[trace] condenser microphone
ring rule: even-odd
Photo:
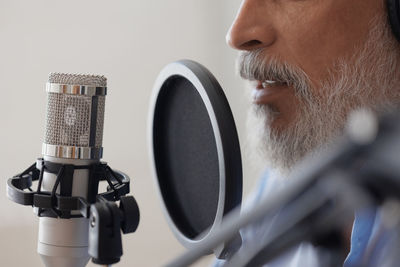
[[[44,169],[43,176],[40,187],[41,191],[50,192],[54,191],[61,196],[69,197],[70,196],[83,198],[93,202],[89,179],[89,169],[76,169],[70,179],[57,180],[60,169],[51,170],[51,163],[62,164],[68,164],[76,166],[86,166],[99,163],[102,156],[102,146],[105,104],[105,100],[107,92],[107,80],[104,76],[51,73],[46,87],[47,99],[46,123],[42,153],[44,161],[48,163],[48,167]],[[67,211],[62,214],[58,211],[50,209],[45,211],[37,207],[37,212],[40,217],[39,222],[38,252],[46,266],[55,266],[59,267],[66,266],[85,266],[90,258],[88,251],[88,237],[89,225],[88,218],[80,217],[79,211]],[[39,170],[42,166],[37,166]],[[61,214],[63,218],[59,218]]]
[[[34,207],[34,211],[39,217],[39,225],[38,252],[47,267],[84,267],[91,257],[94,264],[109,265],[117,263],[122,255],[121,229],[124,234],[135,232],[138,226],[140,216],[138,206],[133,196],[128,196],[130,189],[130,179],[126,174],[110,168],[107,163],[101,161],[103,149],[102,145],[105,103],[107,91],[107,79],[103,76],[51,73],[46,87],[47,97],[47,105],[45,135],[42,150],[42,157],[23,172],[7,180],[7,197],[16,203]],[[99,183],[103,181],[108,183],[106,191],[98,194]],[[33,189],[33,182],[37,182],[36,190]],[[119,206],[114,202],[119,201]]]

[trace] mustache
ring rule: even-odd
[[[263,54],[264,49],[258,49],[256,50],[240,52],[237,61],[237,70],[239,75],[244,79],[252,81],[259,81],[263,82],[269,80],[287,84],[296,88],[310,88],[310,80],[304,71],[298,67],[292,66],[285,62],[281,62],[277,59],[273,57],[266,58]]]

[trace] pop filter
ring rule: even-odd
[[[218,82],[208,70],[198,63],[187,60],[183,60],[169,64],[163,69],[155,82],[150,110],[150,142],[152,157],[153,173],[158,186],[158,190],[163,206],[163,210],[169,225],[178,240],[187,248],[191,248],[207,239],[221,222],[225,214],[242,203],[242,168],[239,141],[233,117],[227,100]],[[224,246],[215,251],[217,257],[223,257]]]

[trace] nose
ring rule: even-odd
[[[272,20],[269,15],[269,10],[266,6],[265,1],[253,0],[243,0],[237,15],[226,37],[226,41],[232,48],[240,50],[251,50],[268,46],[275,42],[276,36],[272,22]]]

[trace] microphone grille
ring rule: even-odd
[[[106,87],[107,85],[107,78],[103,76],[99,75],[91,75],[77,74],[55,73],[50,73],[49,75],[48,82],[51,83],[59,84],[74,85],[81,85],[99,87]]]
[[[56,91],[48,90],[47,96],[46,126],[44,140],[44,145],[47,146],[88,148],[102,150],[103,131],[105,106],[105,94],[87,94],[83,91],[63,91],[65,90]],[[99,75],[65,74],[64,73],[49,73],[48,84],[59,85],[63,88],[67,85],[82,87],[107,87],[107,78]],[[44,155],[53,156],[49,154],[44,153]]]

